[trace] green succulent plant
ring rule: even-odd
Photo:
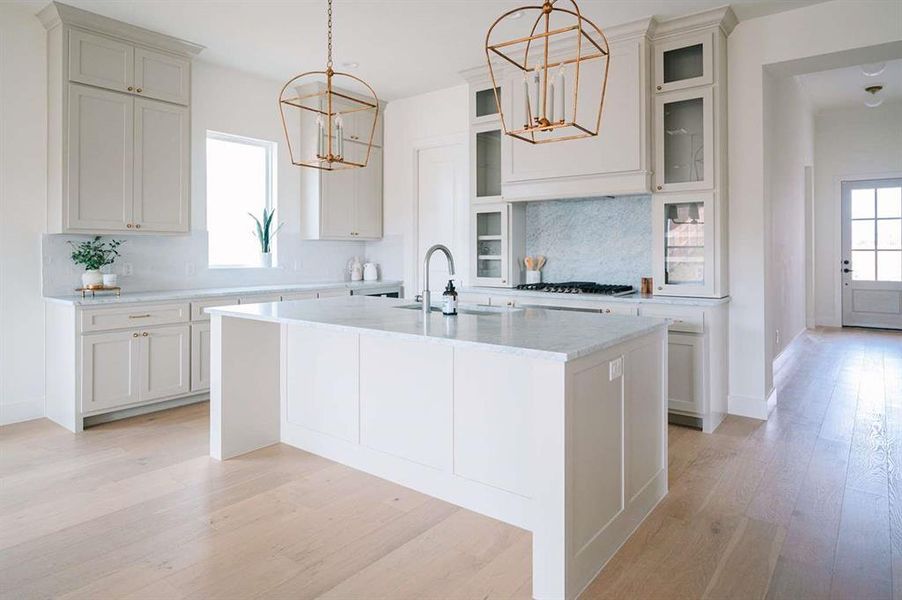
[[[252,214],[248,213],[255,222],[255,227],[254,234],[260,243],[262,253],[269,253],[271,249],[271,244],[274,237],[285,223],[281,223],[273,229],[273,220],[275,209],[270,211],[264,207],[262,221]]]
[[[71,257],[75,264],[83,265],[86,270],[97,270],[104,266],[113,264],[120,255],[118,248],[125,241],[112,239],[108,241],[102,241],[102,236],[96,236],[91,240],[85,241],[77,243],[70,240],[68,243],[73,249]]]

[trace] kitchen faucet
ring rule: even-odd
[[[424,281],[425,287],[422,293],[423,312],[428,315],[431,309],[431,296],[429,278],[429,270],[430,260],[433,253],[438,250],[444,253],[448,261],[449,271],[450,275],[454,275],[455,271],[453,258],[449,249],[445,246],[441,244],[436,244],[429,248],[425,254],[424,265]]]

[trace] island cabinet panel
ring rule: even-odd
[[[533,387],[532,375],[536,370],[519,356],[459,348],[454,351],[453,469],[456,475],[525,496],[531,496],[531,462],[524,459],[531,450]],[[492,456],[493,460],[487,461],[486,456]]]
[[[451,467],[453,366],[453,348],[449,346],[416,342],[381,336],[361,336],[359,358],[360,371],[361,441],[366,447],[448,472]],[[403,376],[399,376],[399,367],[403,367]],[[340,364],[347,365],[347,356]]]
[[[624,389],[622,377],[609,378],[609,361],[605,361],[572,375],[572,390],[570,428],[572,432],[573,548],[577,553],[599,533],[624,508],[623,479],[623,443]]]
[[[634,400],[625,404],[624,428],[626,457],[625,470],[625,503],[630,504],[663,469],[666,458],[666,437],[655,424],[666,423],[665,407],[663,403],[651,401],[661,397],[666,381],[663,370],[646,370],[643,365],[660,363],[663,353],[660,344],[643,345],[629,352],[624,358],[624,385]]]
[[[286,362],[292,366],[284,374],[285,417],[289,423],[355,443],[359,442],[359,373],[357,368],[358,338],[356,334],[317,329],[305,326],[286,325],[284,329],[282,342]]]

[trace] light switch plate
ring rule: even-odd
[[[612,381],[621,377],[622,375],[623,357],[619,357],[609,362],[609,380]]]

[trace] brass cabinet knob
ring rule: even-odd
[[[656,189],[660,191],[661,190],[664,188],[662,187],[664,186],[658,185]]]
[[[135,228],[138,229],[142,226],[139,224],[135,224]]]
[[[136,91],[138,93],[142,93],[142,88],[137,88]]]
[[[137,338],[139,334],[136,331],[134,334],[133,332],[133,337]]]
[[[133,224],[129,223],[127,224],[127,228],[132,228],[133,226]]]
[[[662,86],[658,85],[656,89],[659,91],[662,90]]]
[[[127,89],[128,91],[132,91],[134,90],[133,86],[128,86]]]
[[[142,333],[142,336],[147,337],[149,335],[146,331]]]

